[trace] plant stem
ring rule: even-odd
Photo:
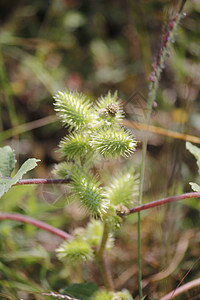
[[[104,224],[104,228],[102,237],[101,242],[98,249],[97,249],[95,257],[96,257],[96,260],[99,267],[99,269],[103,278],[105,286],[108,290],[113,290],[114,292],[114,285],[111,273],[109,268],[108,263],[105,256],[105,251],[106,245],[109,235],[109,227],[107,223],[105,221]]]
[[[73,237],[69,234],[46,223],[20,214],[4,213],[0,213],[0,220],[14,220],[25,223],[31,224],[37,227],[50,232],[53,234],[58,236],[62,238],[63,239],[67,240],[72,238]]]
[[[30,179],[23,179],[18,181],[14,186],[19,185],[36,184],[66,184],[70,182],[72,180],[70,179],[49,179],[37,178],[34,178]]]
[[[138,248],[137,246],[138,259],[137,257],[138,265],[138,284],[139,296],[141,300],[143,298],[142,285],[142,275],[141,258],[141,216],[139,211],[138,213],[138,220],[137,225],[138,225],[137,230],[138,242],[137,244]]]
[[[127,214],[128,215],[145,210],[163,205],[169,203],[178,201],[191,198],[200,198],[200,192],[191,192],[189,193],[184,193],[179,195],[173,196],[168,197],[146,203],[142,205],[137,206],[130,209],[129,210]],[[65,184],[70,183],[71,179],[45,179],[41,178],[37,179],[38,178],[34,178],[30,179],[26,179],[20,180],[14,185],[34,184]],[[105,233],[104,233],[100,247],[100,253],[102,252],[106,242],[106,237],[105,232],[106,234],[105,227],[104,229]]]
[[[160,206],[165,204],[168,203],[174,202],[191,198],[200,198],[200,192],[193,192],[189,193],[186,193],[174,196],[164,198],[157,200],[141,205],[134,207],[130,209],[129,210],[127,214],[128,215],[138,212],[148,209]]]
[[[192,192],[188,193],[184,193],[179,195],[173,196],[168,197],[157,200],[150,202],[134,207],[130,209],[129,210],[127,214],[128,215],[138,212],[148,209],[160,206],[165,204],[182,200],[190,198],[200,198],[200,192]],[[70,183],[71,179],[50,179],[34,178],[32,179],[26,179],[20,180],[14,185],[34,184],[65,184]],[[105,242],[102,238],[101,248],[103,252],[103,246]]]
[[[176,30],[182,17],[181,12],[175,17],[177,18],[170,20],[171,28],[168,23],[167,29],[168,31],[163,33],[161,46],[159,55],[157,59],[156,64],[154,67],[154,70],[150,76],[149,95],[148,94],[147,108],[148,110],[146,122],[147,126],[149,126],[150,118],[152,112],[152,108],[154,103],[156,99],[156,95],[158,90],[159,82],[161,75],[161,73],[165,65],[165,61],[169,53],[169,51],[175,37]],[[140,212],[138,212],[138,270],[139,290],[139,294],[140,300],[143,298],[142,291],[142,281],[141,258],[141,223]],[[142,204],[143,184],[144,180],[145,164],[145,160],[147,148],[147,136],[143,142],[142,149],[142,157],[140,173],[139,196],[139,204]]]
[[[138,237],[138,280],[139,294],[141,300],[143,298],[142,287],[142,277],[141,258],[141,218],[139,210],[138,212],[138,225],[137,229]],[[144,177],[145,165],[145,160],[147,148],[147,139],[145,136],[145,139],[142,145],[142,157],[140,173],[139,193],[139,202],[140,206],[142,204],[143,188]]]

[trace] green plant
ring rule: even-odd
[[[32,224],[49,231],[67,240],[61,244],[57,250],[57,255],[60,260],[65,261],[71,268],[76,270],[79,265],[84,263],[88,260],[95,260],[102,275],[107,290],[98,290],[97,286],[85,285],[82,286],[78,284],[73,287],[73,291],[67,288],[63,292],[72,294],[79,297],[84,300],[83,294],[87,293],[87,299],[133,299],[128,291],[114,292],[114,287],[111,274],[106,259],[106,252],[113,248],[114,240],[114,234],[121,224],[123,217],[132,213],[174,201],[190,198],[199,197],[199,186],[193,183],[191,184],[196,193],[190,193],[159,200],[129,209],[130,205],[133,205],[138,192],[138,177],[132,168],[126,169],[117,174],[110,176],[109,184],[104,183],[96,170],[94,173],[95,166],[108,155],[110,156],[112,153],[107,145],[108,140],[104,141],[102,138],[102,128],[109,136],[113,136],[112,143],[113,150],[113,156],[121,154],[125,156],[135,150],[136,142],[133,135],[124,131],[120,124],[122,114],[122,110],[117,99],[116,93],[112,96],[109,92],[107,96],[101,98],[100,102],[92,109],[88,101],[81,102],[84,96],[75,92],[65,91],[55,96],[56,108],[60,117],[64,124],[69,124],[65,121],[65,114],[70,123],[70,134],[60,142],[60,151],[65,161],[55,166],[55,172],[60,178],[48,181],[43,179],[21,180],[21,177],[29,170],[36,166],[37,159],[29,159],[12,178],[10,177],[16,163],[13,150],[8,146],[0,148],[0,154],[1,162],[0,166],[1,176],[0,182],[1,186],[1,197],[13,184],[44,183],[68,183],[71,190],[70,196],[66,200],[67,203],[74,201],[79,201],[91,217],[86,228],[79,228],[75,230],[72,236],[58,229],[52,227],[42,222],[21,215],[9,214],[0,214],[0,219],[12,219]],[[186,147],[195,157],[199,167],[199,148],[187,142]],[[96,139],[100,140],[98,134],[101,135],[101,142],[104,147],[103,153],[96,146]],[[109,115],[107,108],[115,105],[115,114]],[[85,144],[89,145],[89,152],[87,147],[82,148],[83,140]],[[78,103],[72,107],[72,100]],[[61,110],[62,114],[60,116],[60,107],[66,108]],[[54,292],[46,295],[55,296]],[[105,113],[100,115],[103,107]],[[124,151],[124,144],[126,147],[126,154]],[[129,141],[127,148],[127,136]],[[66,295],[67,299],[72,299]],[[75,138],[79,135],[79,139]],[[84,291],[80,291],[83,287]]]
[[[73,239],[67,236],[63,237],[70,240],[64,242],[57,250],[58,259],[64,260],[70,265],[76,265],[82,263],[88,260],[94,259],[99,267],[105,286],[109,290],[114,290],[114,287],[111,274],[106,262],[105,252],[113,247],[114,233],[119,227],[123,218],[136,199],[138,192],[138,178],[133,167],[127,167],[118,174],[111,175],[109,180],[105,183],[95,169],[95,165],[99,164],[107,158],[114,158],[127,157],[135,151],[136,145],[136,141],[134,135],[122,126],[123,111],[120,103],[117,97],[117,93],[112,94],[109,92],[106,96],[102,96],[93,106],[86,96],[77,92],[68,91],[59,92],[55,97],[55,109],[59,117],[64,124],[68,126],[69,134],[60,143],[60,152],[65,161],[55,166],[54,173],[63,178],[63,182],[69,181],[70,195],[65,201],[69,202],[78,200],[80,203],[91,216],[91,220],[85,229],[75,230]],[[29,159],[12,178],[10,177],[15,165],[15,161],[14,152],[7,146],[1,149],[0,155],[2,160],[0,167],[2,177],[1,180],[2,189],[1,196],[13,185],[20,182],[21,177],[29,170],[36,166],[37,159]],[[131,295],[127,292],[116,293],[117,299],[132,299]],[[114,299],[115,293],[110,291],[105,299]],[[100,300],[100,293],[94,297]],[[34,224],[40,227],[39,221]],[[33,224],[32,220],[24,220]],[[33,183],[37,183],[36,179]]]
[[[140,181],[133,168],[126,168],[117,174],[113,174],[105,181],[98,168],[105,159],[126,158],[134,152],[136,145],[136,141],[133,135],[122,126],[123,111],[117,97],[117,93],[113,94],[109,93],[95,102],[89,101],[86,96],[77,92],[67,90],[59,93],[55,96],[55,108],[60,119],[68,128],[69,133],[60,143],[60,153],[65,161],[56,166],[54,172],[59,178],[51,180],[43,179],[21,180],[24,174],[35,167],[37,160],[32,159],[25,163],[16,174],[12,177],[15,164],[14,152],[8,147],[2,148],[0,152],[1,188],[0,195],[2,196],[12,185],[19,184],[61,183],[68,184],[70,190],[65,202],[79,201],[90,216],[90,220],[86,228],[80,228],[74,231],[72,236],[45,223],[21,215],[9,214],[0,214],[0,219],[11,219],[29,223],[49,231],[67,240],[57,250],[57,257],[76,270],[79,264],[83,264],[88,260],[96,260],[102,275],[107,290],[93,290],[91,286],[87,287],[87,297],[94,299],[132,299],[131,295],[125,290],[118,292],[111,291],[113,287],[112,277],[106,262],[106,254],[113,246],[115,231],[119,228],[124,216],[170,202],[190,198],[199,197],[200,187],[195,183],[190,183],[195,192],[166,198],[146,204],[142,204],[143,181],[147,141],[143,143],[143,152]],[[153,67],[154,69],[150,77],[150,88],[148,104],[148,124],[152,110],[152,107],[155,103],[158,86],[162,70],[171,45],[173,41],[175,32],[181,18],[181,11],[185,1],[183,1],[178,15],[170,19],[163,36],[160,53]],[[191,150],[199,162],[199,148],[187,143],[187,148]],[[139,206],[130,207],[137,195],[138,183],[140,182],[139,201]],[[138,225],[139,257],[140,255],[140,215],[138,215]],[[139,266],[140,299],[142,299],[141,278],[141,269]],[[59,298],[57,293],[46,293],[46,296],[53,296]],[[76,291],[80,289],[80,285],[76,285]],[[73,298],[66,296],[66,300]],[[84,299],[82,294],[79,299]],[[72,293],[73,297],[79,297]],[[59,296],[63,298],[64,294]]]
[[[120,226],[123,217],[132,203],[136,200],[138,189],[138,178],[133,168],[127,168],[122,172],[107,179],[107,183],[103,182],[99,174],[91,170],[95,168],[95,161],[98,164],[107,157],[117,158],[126,157],[135,151],[136,141],[132,133],[124,129],[120,123],[123,117],[123,113],[120,102],[117,99],[117,92],[113,95],[109,92],[106,96],[102,96],[93,106],[89,101],[85,95],[66,90],[58,93],[55,97],[55,107],[58,115],[64,124],[68,126],[70,133],[60,143],[60,151],[65,161],[55,167],[55,172],[59,177],[62,175],[66,178],[70,179],[70,184],[71,194],[67,202],[78,200],[81,204],[96,220],[92,218],[86,229],[83,229],[76,234],[73,240],[65,242],[57,249],[58,257],[65,260],[70,264],[76,264],[88,260],[95,259],[100,269],[106,288],[110,290],[114,290],[111,274],[105,262],[105,251],[111,248],[113,240],[114,231]],[[110,299],[109,296],[105,299]]]

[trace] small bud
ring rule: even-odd
[[[110,103],[106,105],[106,110],[107,112],[111,117],[115,117],[116,113],[117,115],[118,110],[118,106],[116,104]]]

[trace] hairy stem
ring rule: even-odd
[[[0,220],[15,220],[21,222],[30,224],[47,231],[52,233],[53,234],[58,236],[63,239],[67,240],[73,238],[71,235],[46,223],[20,214],[4,213],[0,213]]]
[[[200,197],[200,193],[198,192],[192,192],[188,193],[184,193],[179,195],[173,196],[168,197],[157,200],[150,202],[134,207],[130,209],[129,210],[127,214],[128,215],[138,212],[148,209],[160,206],[165,204],[182,200],[190,198],[198,198]],[[41,179],[34,178],[32,179],[26,179],[20,180],[14,185],[34,184],[65,184],[70,183],[71,180],[69,179],[47,179],[39,178]],[[103,242],[101,247],[103,248]]]
[[[129,210],[127,214],[128,215],[145,210],[156,207],[163,205],[167,203],[175,202],[178,201],[191,198],[200,198],[200,192],[193,192],[189,193],[186,193],[174,196],[164,198],[157,200],[141,205],[134,207],[130,209]]]
[[[107,223],[105,221],[104,226],[104,228],[101,242],[98,249],[97,249],[95,257],[96,257],[96,260],[99,267],[99,269],[103,278],[105,286],[108,290],[114,290],[114,285],[112,277],[108,264],[107,260],[105,256],[105,251],[106,245],[109,235],[109,227]]]

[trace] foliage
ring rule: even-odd
[[[194,181],[193,186],[197,191],[199,182],[195,163],[185,149],[185,145],[174,131],[182,134],[182,138],[187,139],[194,135],[193,143],[199,143],[200,118],[198,97],[200,89],[199,80],[200,35],[198,30],[200,7],[199,1],[186,1],[185,9],[187,16],[183,19],[177,31],[176,42],[171,48],[171,52],[156,97],[157,107],[154,106],[149,123],[156,126],[153,133],[144,132],[144,123],[147,117],[146,102],[148,92],[147,81],[151,68],[152,55],[159,53],[159,41],[163,20],[175,15],[179,8],[180,1],[154,1],[144,2],[102,1],[91,5],[86,1],[8,1],[0,2],[1,25],[0,44],[0,136],[1,146],[10,145],[15,149],[17,160],[20,166],[28,157],[39,157],[41,162],[34,172],[35,176],[51,178],[51,170],[56,162],[56,172],[59,177],[69,179],[74,165],[81,153],[86,153],[83,173],[88,175],[90,180],[101,181],[101,193],[104,198],[104,187],[108,191],[117,176],[121,172],[124,159],[111,161],[111,154],[102,160],[102,155],[89,145],[85,145],[83,137],[69,127],[61,129],[54,115],[52,107],[51,95],[57,91],[66,88],[84,92],[87,96],[85,100],[91,103],[90,112],[99,111],[99,119],[112,121],[115,113],[115,105],[97,108],[100,94],[105,94],[109,88],[114,101],[114,90],[118,89],[125,113],[125,117],[134,122],[136,136],[138,140],[138,151],[125,163],[138,169],[141,160],[140,151],[141,143],[148,137],[148,141],[143,198],[144,203],[152,201],[166,195],[173,195],[189,191],[187,182]],[[147,297],[158,299],[170,290],[175,289],[184,277],[186,282],[199,277],[198,264],[194,264],[198,258],[199,228],[199,214],[200,208],[198,199],[187,199],[182,205],[164,206],[158,210],[152,209],[141,214],[142,225],[141,229],[142,239],[142,268],[145,279]],[[84,278],[102,285],[101,277],[94,267],[93,261],[82,268],[82,273],[74,271],[73,275],[69,276],[69,267],[63,268],[62,264],[55,259],[54,251],[58,246],[58,241],[55,237],[28,224],[22,226],[18,221],[0,221],[0,257],[1,262],[0,287],[1,297],[7,299],[48,299],[41,292],[52,290],[56,291],[72,281],[78,282]],[[45,221],[54,226],[72,232],[77,225],[87,229],[88,209],[85,205],[87,215],[72,202],[77,199],[71,188],[53,184],[54,185],[26,186],[13,186],[0,200],[0,211],[20,213]],[[120,291],[124,286],[135,295],[138,294],[137,274],[134,270],[137,258],[136,235],[137,220],[135,215],[130,215],[115,235],[116,241],[115,246],[108,255],[116,284]],[[112,231],[119,227],[127,209],[120,205],[106,203],[107,214],[102,215],[102,221],[115,225]],[[70,155],[62,164],[55,150],[60,140],[69,131],[76,136],[69,141]],[[103,228],[98,232],[98,222],[95,226],[97,231],[94,243],[96,248],[99,243]],[[198,297],[198,289],[186,292],[186,298]],[[169,267],[171,262],[175,262],[174,268],[160,274]],[[163,275],[157,278],[151,282],[152,274]],[[166,128],[168,137],[159,134]],[[15,175],[7,169],[5,176]],[[91,278],[86,274],[86,270],[95,275]],[[123,114],[119,111],[118,121],[122,120]],[[175,247],[181,242],[188,247]],[[132,173],[132,168],[124,168],[124,171]],[[77,153],[73,152],[79,144],[81,146]],[[90,155],[96,164],[90,164]]]
[[[188,142],[186,144],[186,148],[191,152],[189,153],[193,154],[197,161],[196,163],[197,163],[199,175],[200,173],[200,149],[197,147]],[[196,183],[191,182],[188,184],[190,184],[192,189],[196,192],[200,192],[200,186]]]
[[[0,189],[1,187],[0,194],[0,198],[15,184],[22,178],[24,174],[33,169],[37,166],[37,162],[41,160],[37,159],[34,158],[26,160],[24,163],[17,172],[12,178],[9,177],[13,170],[15,166],[16,160],[15,161],[14,151],[8,146],[4,146],[6,147],[0,148],[0,162],[1,160],[0,171],[1,176],[0,179]]]
[[[81,300],[85,300],[92,299],[94,294],[98,291],[98,287],[92,282],[87,282],[89,283],[80,283],[72,284],[66,287],[61,291],[63,292],[72,295],[72,296],[77,298]]]
[[[9,177],[14,169],[16,161],[15,162],[14,152],[9,146],[5,146],[5,147],[0,148],[0,176],[3,177]]]

